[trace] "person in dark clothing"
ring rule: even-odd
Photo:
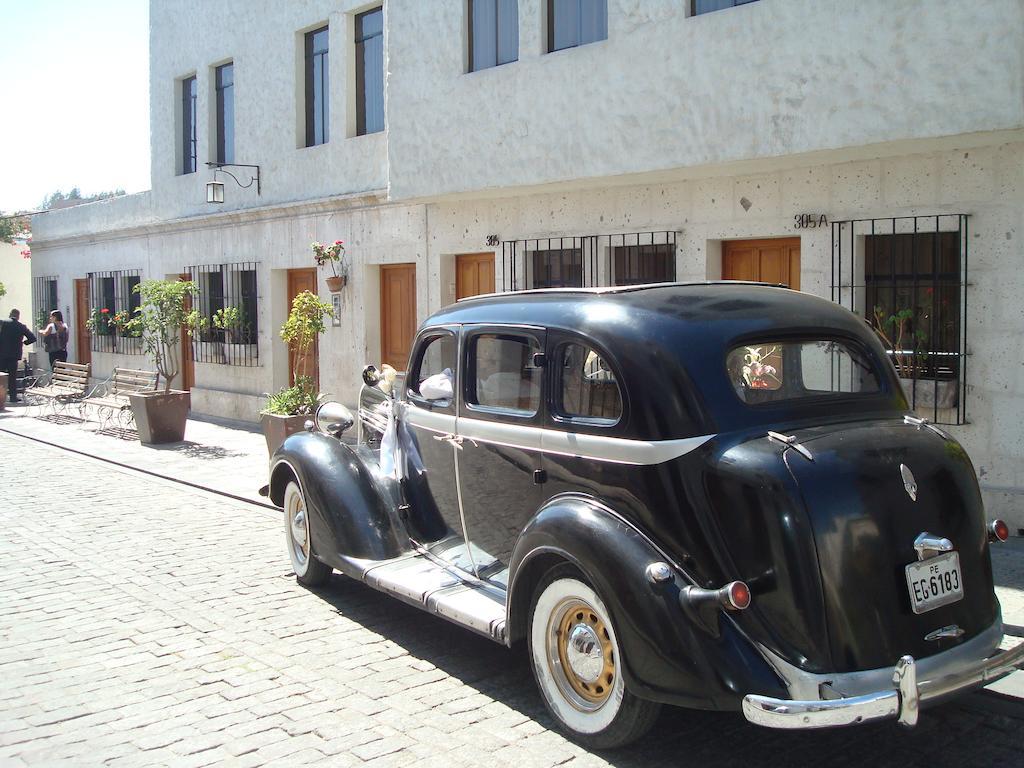
[[[9,320],[0,320],[0,370],[8,374],[9,401],[18,403],[17,390],[17,367],[22,355],[22,346],[30,345],[36,341],[36,337],[25,325],[20,322],[20,311],[12,308]]]
[[[51,368],[52,370],[56,361],[67,361],[68,356],[67,349],[69,337],[69,331],[63,320],[62,313],[58,310],[52,310],[49,316],[49,324],[40,332],[45,350],[48,354]]]

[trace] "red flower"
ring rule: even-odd
[[[343,243],[344,242],[340,240],[336,240],[334,244],[335,245],[342,245]]]
[[[99,311],[103,314],[109,314],[109,311],[111,311],[107,308],[103,308]]]

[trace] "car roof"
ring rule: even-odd
[[[734,281],[683,282],[600,288],[562,288],[521,291],[470,297],[442,309],[427,320],[427,325],[450,324],[521,324],[570,329],[591,334],[599,341],[606,335],[648,337],[651,333],[671,327],[674,334],[703,336],[712,331],[720,340],[785,327],[804,327],[811,331],[826,328],[858,333],[865,324],[855,314],[831,301],[779,285]]]
[[[632,405],[630,433],[647,439],[665,439],[742,428],[757,422],[770,423],[788,416],[782,409],[796,406],[751,409],[740,403],[726,374],[726,357],[730,349],[743,344],[802,337],[814,339],[846,338],[855,340],[877,359],[880,377],[891,379],[887,391],[899,391],[893,374],[884,370],[885,353],[874,333],[863,319],[833,301],[780,286],[734,281],[671,283],[609,288],[544,289],[471,297],[444,308],[426,320],[424,327],[444,325],[523,326],[563,333],[603,350],[613,364]],[[821,409],[823,414],[836,407],[829,402]],[[893,399],[884,406],[889,410],[899,404]]]

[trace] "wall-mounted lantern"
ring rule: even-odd
[[[260,165],[211,162],[206,162],[207,166],[215,171],[213,179],[206,184],[207,196],[207,203],[220,204],[225,203],[224,183],[217,180],[217,174],[222,173],[232,178],[240,188],[249,188],[255,182],[258,196],[261,192]],[[229,171],[225,170],[226,167],[247,168],[255,170],[247,184],[242,184],[236,176]]]

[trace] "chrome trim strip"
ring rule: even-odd
[[[456,426],[456,418],[453,414],[438,413],[414,406],[401,409],[401,417],[408,425],[434,432],[449,434],[455,432]]]
[[[458,420],[458,435],[471,441],[558,455],[632,465],[656,465],[682,456],[696,449],[713,438],[714,434],[674,440],[648,441],[568,432],[545,428],[487,421],[461,416]]]

